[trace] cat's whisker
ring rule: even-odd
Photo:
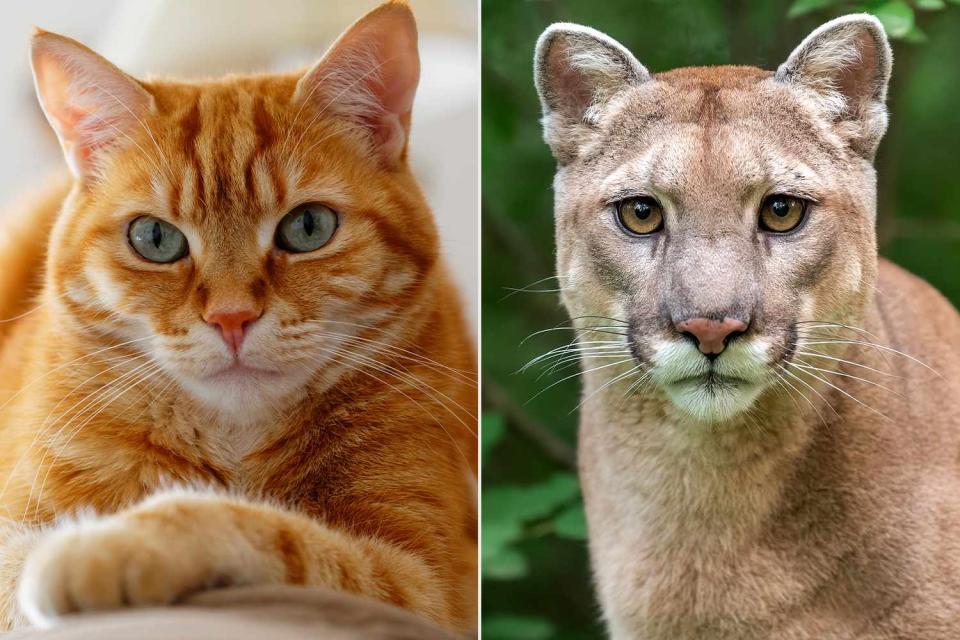
[[[338,360],[349,369],[363,375],[371,378],[392,389],[412,402],[431,418],[443,431],[465,463],[469,465],[467,458],[462,449],[442,422],[434,413],[430,411],[420,402],[395,385],[369,372],[366,367],[358,365],[355,360],[351,365],[352,358],[350,354],[340,353],[333,351],[329,351],[332,357]]]
[[[380,372],[412,385],[412,386],[442,407],[470,433],[476,437],[476,431],[468,424],[446,402],[472,418],[476,418],[475,412],[461,405],[450,397],[411,373],[401,370],[358,352],[346,352],[334,346],[326,352],[332,353],[346,357],[357,363],[366,365]]]
[[[98,377],[126,364],[132,360],[136,360],[148,356],[145,354],[123,357],[118,364],[114,365],[87,378],[62,396],[46,416],[39,426],[35,429],[34,434],[30,444],[18,458],[12,469],[8,472],[6,481],[0,491],[0,501],[5,496],[10,482],[14,476],[28,453],[33,450],[39,439],[45,432],[45,428],[48,422],[60,406],[79,389]],[[65,415],[75,408],[76,404],[62,414]]]
[[[475,380],[458,371],[424,357],[422,358],[415,355],[408,355],[404,353],[393,353],[392,345],[375,340],[371,340],[348,334],[343,334],[328,332],[313,332],[313,336],[338,339],[342,339],[345,344],[356,346],[366,344],[386,352],[392,357],[412,362],[417,366],[422,366],[457,383],[472,386],[476,384]]]
[[[131,340],[100,349],[91,353],[86,354],[59,365],[19,387],[17,391],[8,398],[4,403],[0,404],[0,410],[4,409],[11,402],[33,385],[56,372],[108,351],[152,339],[152,336],[145,337]]]
[[[414,357],[420,358],[424,361],[434,365],[442,369],[455,373],[462,374],[475,383],[476,377],[472,371],[458,369],[431,359],[417,352],[394,345],[388,343],[380,342],[380,346],[389,346],[393,349]],[[305,322],[304,325],[317,324],[335,324],[344,325],[366,329],[383,333],[388,333],[385,328],[378,326],[345,321],[329,320],[326,319],[322,320],[313,320]],[[398,337],[398,343],[413,346],[417,345],[410,340],[400,337]],[[348,334],[337,334],[340,335],[350,335]],[[368,338],[366,340],[374,341]]]
[[[104,393],[97,397],[95,402],[84,409],[91,408],[99,404],[99,408],[72,429],[64,442],[60,443],[57,451],[47,467],[38,492],[34,513],[34,520],[39,519],[39,510],[42,503],[43,492],[50,474],[60,457],[76,436],[92,421],[110,406],[114,402],[129,391],[158,373],[162,370],[162,366],[156,363],[147,363],[147,366],[137,367],[143,370],[136,374],[128,377],[122,385],[114,385],[109,394]],[[48,446],[45,450],[38,467],[38,471],[42,468],[46,454],[52,444],[73,421],[76,416],[83,415],[79,412],[48,440]],[[33,486],[26,502],[28,508],[33,494]],[[124,412],[120,413],[114,419]]]

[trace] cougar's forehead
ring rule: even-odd
[[[810,106],[803,104],[794,93],[772,81],[770,72],[750,67],[681,68],[654,76],[654,80],[629,91],[604,114],[596,142],[583,157],[582,167],[603,190],[616,190],[632,183],[655,189],[683,205],[688,198],[707,193],[728,199],[732,196],[750,198],[753,190],[774,186],[765,183],[783,181],[802,190],[803,184],[815,180],[825,189],[833,173],[832,168],[844,158],[843,144]]]

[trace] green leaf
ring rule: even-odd
[[[833,3],[833,0],[795,0],[788,10],[787,17],[792,18],[798,17],[827,7]]]
[[[920,28],[915,25],[903,38],[904,41],[913,44],[921,44],[927,42],[929,38]]]
[[[874,15],[881,21],[888,35],[892,38],[900,39],[907,35],[914,26],[914,13],[911,7],[903,0],[890,0],[871,10]]]
[[[546,640],[554,635],[555,629],[550,622],[541,618],[523,616],[505,615],[501,614],[488,616],[484,618],[482,626],[482,640]]]
[[[575,475],[567,473],[553,475],[545,481],[527,485],[498,485],[485,490],[482,497],[485,521],[488,516],[500,520],[510,520],[526,522],[547,517],[554,511],[574,499],[579,493],[579,485]]]
[[[521,520],[514,520],[498,518],[490,518],[484,517],[482,525],[482,560],[495,556],[510,544],[520,539],[523,532],[523,526]]]
[[[915,0],[914,3],[918,9],[932,11],[940,10],[946,7],[944,0]]]
[[[585,540],[587,537],[587,527],[585,515],[583,508],[581,504],[576,504],[560,512],[554,520],[554,526],[555,532],[558,536],[578,540]]]
[[[528,573],[528,564],[526,558],[515,548],[503,548],[496,554],[483,559],[481,564],[483,577],[496,580],[514,580],[525,577]]]
[[[491,412],[483,412],[481,419],[481,446],[482,456],[481,460],[486,460],[491,451],[503,438],[506,431],[504,419],[501,415]]]

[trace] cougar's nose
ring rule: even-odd
[[[727,343],[731,338],[743,333],[747,330],[748,326],[745,322],[732,318],[726,317],[722,320],[717,320],[706,318],[692,318],[677,322],[674,326],[678,332],[691,336],[697,341],[700,351],[709,357],[715,357],[723,351]]]

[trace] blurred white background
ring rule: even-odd
[[[4,3],[0,25],[0,200],[10,204],[24,190],[41,183],[52,173],[66,170],[55,139],[42,116],[34,96],[28,61],[28,41],[34,25],[76,38],[135,76],[203,77],[232,72],[295,69],[312,63],[349,24],[380,2],[373,0],[338,1],[332,0],[142,0],[122,2],[118,0],[41,0]],[[457,279],[471,321],[476,328],[479,194],[478,175],[478,97],[477,0],[410,0],[419,24],[422,74],[413,114],[411,161],[437,219],[447,258]]]

